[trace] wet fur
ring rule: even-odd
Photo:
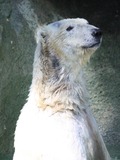
[[[50,37],[52,33],[51,33],[47,27],[43,27],[43,29],[38,29],[37,42],[37,48],[36,48],[33,66],[33,77],[29,95],[28,100],[21,112],[17,125],[15,135],[15,149],[14,160],[81,160],[110,160],[110,157],[100,134],[96,123],[89,109],[87,94],[82,73],[82,67],[89,59],[94,50],[88,49],[82,49],[75,52],[75,53],[79,52],[74,61],[70,60],[58,46],[57,44],[62,47],[63,47],[61,43],[63,41],[58,42],[62,33],[62,32],[54,38],[54,36]],[[61,25],[59,23],[58,27]]]

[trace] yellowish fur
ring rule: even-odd
[[[38,29],[36,36],[37,46],[35,53],[34,61],[33,66],[33,77],[29,95],[28,100],[22,111],[17,124],[15,135],[15,149],[14,160],[84,160],[110,160],[110,157],[100,134],[96,123],[89,109],[88,99],[86,89],[82,72],[82,68],[87,61],[89,61],[90,57],[99,46],[100,45],[96,45],[96,39],[92,35],[93,30],[97,29],[95,26],[89,25],[87,21],[83,19],[66,19],[43,27]],[[101,38],[98,38],[99,42],[101,42]],[[69,31],[69,25],[71,29]]]

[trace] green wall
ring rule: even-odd
[[[6,160],[11,159],[13,151],[13,144],[14,132],[16,121],[20,112],[20,110],[26,101],[32,76],[32,66],[35,47],[34,32],[39,23],[40,24],[47,23],[58,19],[70,17],[83,17],[89,20],[93,24],[101,27],[104,33],[103,38],[103,42],[100,49],[92,56],[91,60],[85,68],[85,77],[87,84],[90,97],[91,108],[94,114],[99,125],[100,130],[111,154],[114,158],[116,156],[120,158],[119,148],[120,144],[120,78],[120,35],[119,31],[120,26],[119,13],[117,9],[117,0],[110,3],[107,0],[102,8],[103,0],[99,1],[91,0],[93,1],[76,1],[78,0],[72,1],[63,0],[65,1],[45,0],[16,0],[0,0],[0,98],[0,160],[4,159]],[[109,7],[112,10],[109,13]],[[101,2],[100,4],[97,2]]]

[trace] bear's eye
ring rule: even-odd
[[[69,31],[73,29],[74,27],[73,26],[69,26],[66,30],[67,31]]]

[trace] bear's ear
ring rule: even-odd
[[[60,21],[56,21],[56,22],[48,24],[48,27],[52,29],[58,29],[61,25]]]
[[[59,28],[61,24],[58,20],[57,22],[52,23],[47,26],[55,27]]]
[[[37,44],[42,38],[45,39],[46,35],[47,35],[45,29],[44,31],[44,27],[38,27],[35,32],[35,36],[36,42]]]

